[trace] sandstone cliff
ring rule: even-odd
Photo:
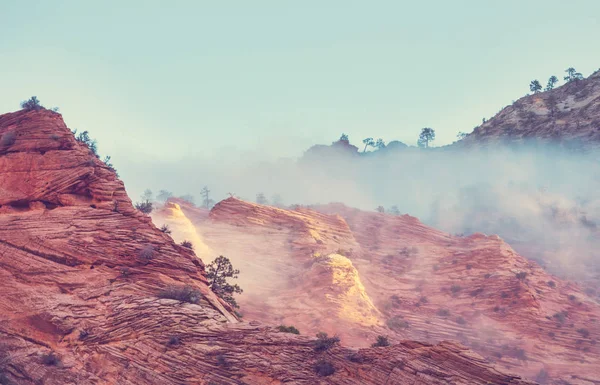
[[[217,204],[207,217],[194,221],[196,229],[210,249],[228,256],[241,271],[240,284],[246,290],[239,300],[245,318],[272,324],[293,324],[309,336],[320,330],[339,334],[344,342],[356,346],[369,346],[378,334],[388,335],[394,342],[409,338],[435,343],[450,339],[462,342],[503,369],[554,383],[590,384],[599,381],[600,350],[597,343],[600,332],[600,307],[596,298],[587,294],[577,285],[550,275],[536,264],[522,257],[498,237],[478,234],[467,237],[453,236],[425,226],[414,217],[362,212],[338,204],[289,210],[259,205],[231,198]]]
[[[0,383],[33,385],[96,384],[319,384],[524,384],[519,378],[500,374],[479,356],[456,344],[447,342],[436,345],[413,342],[402,342],[392,347],[354,351],[338,345],[324,352],[315,352],[313,339],[279,332],[256,323],[238,322],[226,305],[208,289],[201,260],[190,250],[175,244],[171,238],[154,227],[149,218],[134,210],[121,181],[83,145],[76,141],[58,114],[43,110],[0,115],[0,293]],[[167,286],[186,284],[202,293],[198,304],[157,297],[159,291]],[[331,262],[340,274],[355,274],[345,259],[332,257]],[[328,377],[318,376],[314,366],[324,360],[336,370]],[[323,220],[332,220],[330,216],[322,215]]]

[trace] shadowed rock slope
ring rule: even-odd
[[[310,336],[320,330],[341,335],[343,343],[355,346],[368,346],[380,335],[388,335],[392,341],[401,341],[408,338],[435,343],[445,340],[455,340],[467,345],[503,370],[508,370],[549,383],[593,384],[599,382],[600,351],[597,343],[600,332],[600,305],[577,285],[550,275],[536,264],[522,257],[497,236],[474,235],[467,237],[453,236],[423,225],[415,217],[363,212],[340,204],[285,210],[230,198],[216,204],[208,218],[196,217],[194,224],[208,249],[226,255],[241,270],[240,283],[245,290],[238,300],[245,319],[271,323],[292,324]]]
[[[113,173],[84,146],[76,141],[59,114],[43,110],[5,114],[0,119],[0,290],[0,383],[29,385],[100,384],[136,385],[145,384],[406,384],[524,384],[519,378],[498,373],[480,357],[461,346],[449,342],[433,345],[406,341],[389,348],[363,349],[357,352],[340,346],[321,352],[315,352],[313,339],[277,332],[254,323],[237,322],[226,305],[208,289],[202,261],[189,250],[175,244],[170,237],[154,227],[149,218],[134,210],[122,184]],[[158,293],[167,286],[185,284],[201,293],[201,299],[193,304],[158,297]],[[332,376],[317,376],[315,365],[322,360],[336,369]]]

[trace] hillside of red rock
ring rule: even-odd
[[[478,127],[464,139],[455,145],[461,146],[465,145],[474,146],[490,144],[523,143],[527,141],[554,143],[568,147],[596,149],[600,146],[600,70],[592,74],[588,78],[569,82],[552,90],[531,95],[522,98],[501,110],[498,114]]]
[[[292,324],[309,336],[320,330],[340,335],[345,344],[367,347],[379,335],[388,335],[393,342],[408,338],[435,343],[445,340],[456,340],[470,347],[500,368],[548,383],[592,384],[600,382],[600,347],[597,343],[600,332],[600,305],[573,283],[551,276],[536,264],[522,257],[497,236],[474,235],[467,237],[452,236],[423,225],[415,217],[363,212],[338,204],[289,210],[259,205],[231,198],[216,204],[209,217],[194,221],[195,228],[209,254],[205,261],[223,253],[241,270],[240,283],[245,292],[238,298],[244,318],[274,324]],[[154,218],[159,224],[163,215],[159,211]]]
[[[228,305],[214,295],[207,286],[203,263],[191,250],[180,246],[133,208],[122,183],[85,145],[76,141],[59,114],[44,110],[0,115],[0,328],[0,383],[33,385],[98,384],[136,385],[145,384],[383,384],[522,384],[518,377],[501,374],[482,358],[459,345],[448,342],[435,345],[405,341],[391,347],[354,350],[337,345],[326,351],[316,351],[314,338],[283,333],[257,323],[239,322],[230,312]],[[158,294],[170,285],[178,288],[185,285],[201,294],[191,303],[165,298]]]

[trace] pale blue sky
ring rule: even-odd
[[[544,84],[551,74],[562,78],[564,69],[572,65],[586,76],[600,67],[600,0],[423,1],[130,1],[36,1],[0,0],[0,112],[17,110],[19,101],[36,94],[47,107],[58,106],[69,127],[89,130],[98,140],[101,154],[109,154],[126,181],[129,163],[146,157],[167,162],[188,158],[213,159],[221,153],[263,157],[298,156],[311,144],[332,142],[344,131],[354,143],[368,136],[390,140],[396,139],[414,145],[421,127],[433,127],[437,133],[436,146],[453,142],[458,131],[467,131],[529,91],[528,82],[537,77]]]

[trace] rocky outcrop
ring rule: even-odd
[[[318,207],[319,211],[344,217],[361,247],[361,253],[352,253],[351,259],[359,272],[367,292],[390,320],[401,319],[407,323],[402,336],[433,342],[449,338],[460,341],[503,368],[534,378],[541,372],[548,373],[549,378],[577,383],[572,376],[600,381],[595,369],[600,363],[600,349],[597,344],[600,333],[600,305],[595,297],[584,291],[577,285],[550,275],[536,264],[519,255],[499,237],[476,234],[466,237],[454,236],[437,231],[422,224],[414,217],[361,212],[338,204]]]
[[[525,384],[519,378],[499,373],[482,358],[459,345],[447,342],[436,345],[404,341],[391,347],[353,350],[337,345],[326,351],[316,351],[314,338],[281,333],[257,323],[238,322],[228,306],[208,289],[203,264],[190,249],[179,246],[166,234],[154,227],[149,218],[134,210],[121,181],[83,145],[76,141],[58,114],[42,110],[17,112],[0,116],[0,184],[0,383],[29,385],[100,384],[138,385],[149,384],[382,384]],[[164,288],[185,286],[195,291],[193,303],[180,302],[160,293]],[[342,261],[343,268],[351,273],[345,260],[331,257],[331,263]],[[340,218],[322,215],[323,220],[344,223]]]
[[[478,127],[464,139],[454,145],[460,147],[484,146],[488,145],[529,143],[533,144],[546,143],[552,143],[569,148],[584,149],[597,149],[600,145],[600,69],[585,79],[569,82],[553,90],[526,96],[501,110],[498,114]]]
[[[230,198],[217,204],[210,213],[210,218],[193,222],[209,248],[228,256],[241,271],[240,284],[245,290],[239,299],[244,318],[272,324],[292,324],[308,335],[321,330],[341,336],[343,342],[352,346],[369,346],[378,335],[387,335],[395,343],[408,338],[435,344],[445,340],[455,340],[469,346],[499,368],[551,383],[589,384],[600,380],[595,370],[600,364],[600,352],[597,343],[600,332],[600,304],[577,285],[550,275],[536,264],[522,257],[499,237],[476,234],[468,237],[454,236],[425,226],[413,217],[364,212],[338,204],[285,210]]]

